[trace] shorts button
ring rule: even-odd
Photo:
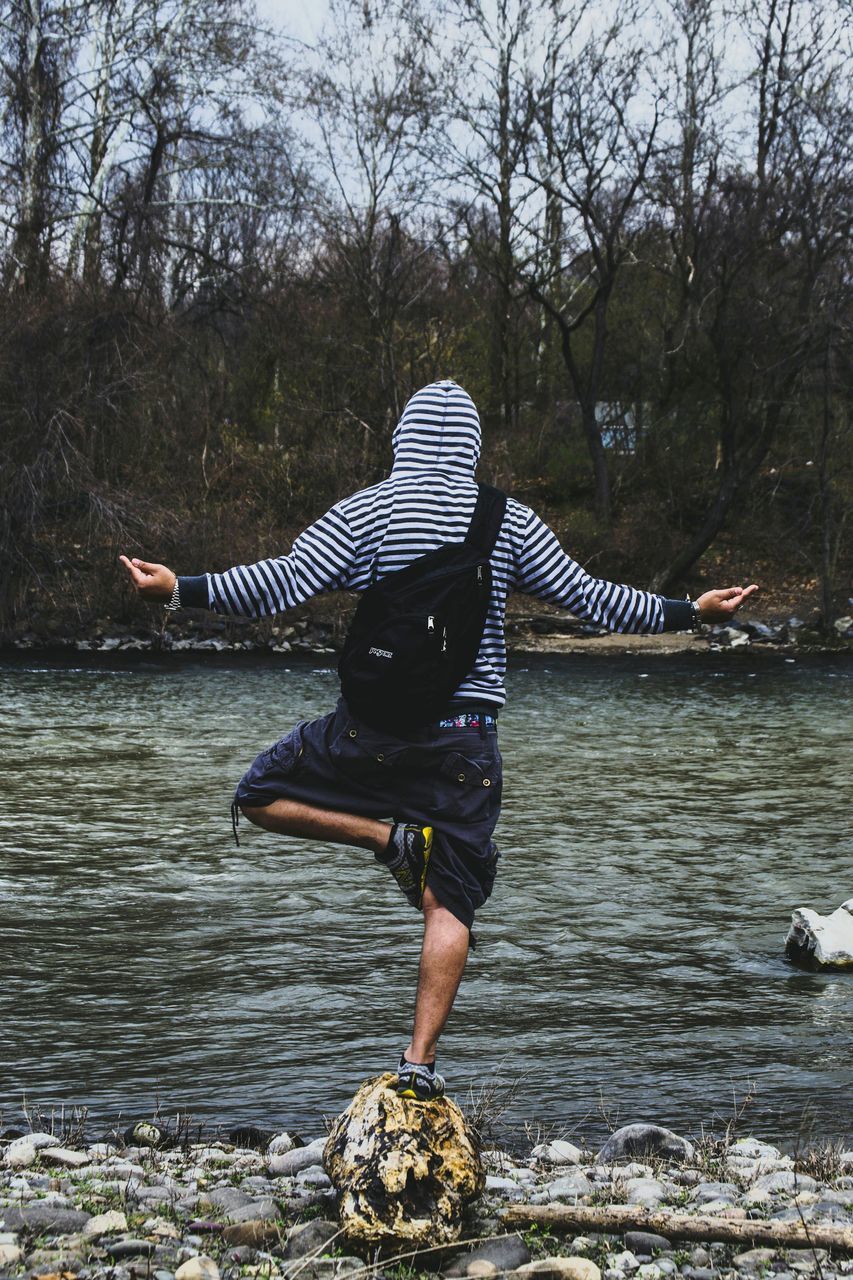
[[[491,784],[491,780],[488,778],[484,778],[483,781],[483,786],[488,788]]]
[[[383,753],[379,753],[376,757],[377,761],[380,762],[384,761],[385,757]]]
[[[464,782],[465,780],[466,775],[464,773],[460,773],[456,776],[459,782]]]
[[[349,730],[349,737],[353,739],[357,738],[357,730],[353,728]]]

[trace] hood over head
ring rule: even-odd
[[[392,436],[394,455],[393,474],[420,471],[437,471],[473,479],[480,452],[481,432],[477,410],[470,396],[453,380],[441,380],[433,383],[414,393],[407,403]]]

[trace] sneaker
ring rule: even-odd
[[[427,1064],[411,1064],[401,1055],[395,1090],[398,1096],[421,1101],[433,1100],[443,1096],[445,1089],[445,1079]]]
[[[376,859],[386,866],[411,905],[420,911],[422,904],[433,841],[433,829],[412,824],[396,824],[393,828],[386,854]]]

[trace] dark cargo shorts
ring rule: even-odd
[[[319,807],[373,818],[432,825],[435,837],[426,881],[440,903],[470,929],[475,914],[492,892],[499,854],[491,838],[501,809],[502,765],[495,728],[428,728],[404,739],[370,728],[352,716],[341,699],[335,711],[319,720],[299,722],[291,732],[257,757],[236,787],[235,806],[264,807],[283,797]]]

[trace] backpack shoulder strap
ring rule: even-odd
[[[485,554],[486,558],[491,556],[501,529],[508,499],[505,492],[481,482],[478,486],[478,495],[471,521],[465,540],[467,544],[474,546]]]

